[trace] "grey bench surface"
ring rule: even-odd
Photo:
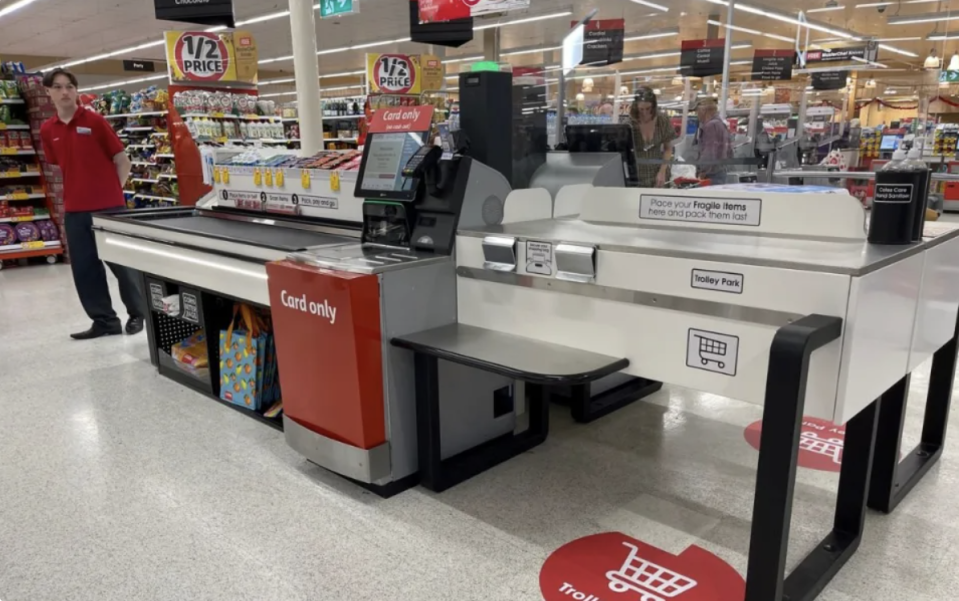
[[[587,383],[620,371],[629,365],[629,360],[477,327],[456,323],[399,337],[391,340],[393,345],[431,356],[532,383],[548,385],[563,385]]]

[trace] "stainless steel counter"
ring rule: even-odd
[[[413,251],[404,248],[358,243],[321,246],[290,254],[288,258],[294,261],[314,266],[355,273],[375,274],[407,268],[414,265],[418,266],[452,260],[449,256]]]
[[[459,235],[468,237],[509,236],[521,239],[596,246],[599,250],[743,264],[859,276],[868,273],[959,236],[959,224],[929,224],[935,230],[934,237],[924,238],[922,242],[903,246],[879,246],[860,241],[826,239],[818,240],[743,233],[710,232],[660,228],[644,226],[604,224],[564,220],[541,220],[459,231]]]

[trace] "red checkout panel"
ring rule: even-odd
[[[284,410],[287,418],[306,428],[336,441],[367,451],[386,442],[383,384],[382,334],[380,325],[379,284],[377,276],[334,271],[286,261],[267,264],[271,307],[273,314],[278,360],[284,367],[281,375],[284,393]]]

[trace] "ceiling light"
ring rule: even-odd
[[[287,10],[264,15],[241,21],[235,23],[236,27],[239,27],[247,25],[276,19],[289,16],[291,11]]]
[[[17,10],[35,2],[37,0],[21,0],[0,9],[0,17],[2,17]]]
[[[836,5],[834,6],[828,6],[821,8],[808,9],[804,12],[808,13],[815,13],[833,11],[846,9],[844,5]]]
[[[770,38],[791,43],[795,41],[795,39],[775,34],[768,33],[764,33],[763,35]]]
[[[564,12],[553,13],[506,22],[489,24],[480,26],[475,26],[473,31],[476,31],[526,23],[563,17],[573,15],[572,11],[562,11]]]
[[[713,20],[709,19],[711,20],[707,20],[707,24],[726,28],[731,30],[738,31],[755,35],[761,35],[760,31],[745,28],[733,25],[724,24],[718,21]]]
[[[895,4],[897,2],[890,1],[885,1],[881,2],[874,2],[870,3],[858,4],[854,7],[859,8],[883,7]],[[904,4],[919,4],[937,2],[941,0],[907,0]]]
[[[78,91],[82,92],[86,92],[99,90],[124,86],[167,78],[167,74],[146,77],[127,80],[85,88]]]
[[[537,53],[553,51],[562,49],[561,45],[560,47],[540,48],[531,49],[506,52],[501,52],[500,56],[514,56]],[[444,60],[444,63],[460,62],[473,59],[469,58],[464,58],[462,59],[448,59]],[[481,56],[479,59],[485,58]]]
[[[906,56],[917,58],[919,55],[915,53],[897,48],[886,44],[879,44],[878,47],[885,50],[900,54]]]
[[[319,79],[328,78],[343,77],[361,75],[365,75],[367,70],[355,70],[357,71],[342,72],[338,73],[326,74],[320,74]]]
[[[670,8],[645,0],[631,0],[632,2],[656,9],[664,12],[668,12]]]
[[[744,4],[738,3],[734,5],[736,9],[788,23],[834,35],[850,40],[861,41],[861,38],[850,33],[807,21],[801,21],[792,16]],[[704,0],[711,3],[728,6],[727,0]]]
[[[476,56],[471,56],[459,58],[451,59],[444,59],[442,62],[445,64],[452,64],[456,63],[474,61],[482,60],[486,57],[483,55],[478,55]],[[506,56],[506,54],[501,54],[501,56]]]
[[[287,78],[283,79],[277,79],[262,81],[260,81],[258,85],[261,87],[266,86],[283,84],[295,82],[295,78]]]
[[[926,23],[930,23],[944,21],[959,20],[959,14],[944,12],[934,13],[918,15],[891,17],[887,20],[889,25],[900,25]]]
[[[917,41],[923,39],[919,36],[915,36],[913,37],[909,37],[887,38],[879,38],[872,41],[878,42],[885,42],[908,41]]]
[[[668,37],[679,35],[679,30],[678,28],[674,30],[645,34],[624,38],[624,42],[629,42]]]

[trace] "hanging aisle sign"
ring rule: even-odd
[[[584,66],[600,66],[616,64],[623,61],[625,30],[625,19],[608,19],[606,20],[592,20],[585,25],[584,32],[584,39],[583,58],[580,64]],[[574,28],[579,22],[574,21],[570,23]]]
[[[418,94],[422,92],[439,90],[443,82],[443,69],[441,61],[434,55],[367,54],[367,76],[371,92],[383,94]]]
[[[857,60],[871,61],[874,62],[878,59],[878,46],[874,45],[869,45],[865,46],[838,48],[826,50],[810,50],[806,52],[806,63],[847,62]]]
[[[320,14],[321,18],[328,18],[337,17],[345,15],[359,13],[359,0],[320,0]]]
[[[207,25],[222,26],[230,28],[235,27],[233,0],[154,0],[156,19]]]
[[[258,55],[255,39],[249,32],[239,30],[231,33],[193,32],[165,32],[167,60],[171,82],[188,82],[227,83],[232,82],[257,83]]]
[[[681,55],[681,72],[683,76],[702,77],[721,74],[723,70],[725,49],[725,39],[708,39],[706,40],[693,40],[683,41]]]
[[[846,87],[849,71],[830,71],[828,72],[816,72],[812,74],[812,85],[815,90],[838,90]]]
[[[419,8],[419,19],[420,23],[431,23],[446,22],[461,19],[466,19],[471,17],[471,12],[470,7],[461,0],[419,0],[418,4]]]
[[[503,12],[520,9],[528,9],[530,6],[530,0],[460,0],[470,8],[471,15],[475,17],[491,13]]]
[[[796,53],[792,50],[756,49],[754,55],[751,79],[755,81],[769,81],[792,80],[792,69]]]

